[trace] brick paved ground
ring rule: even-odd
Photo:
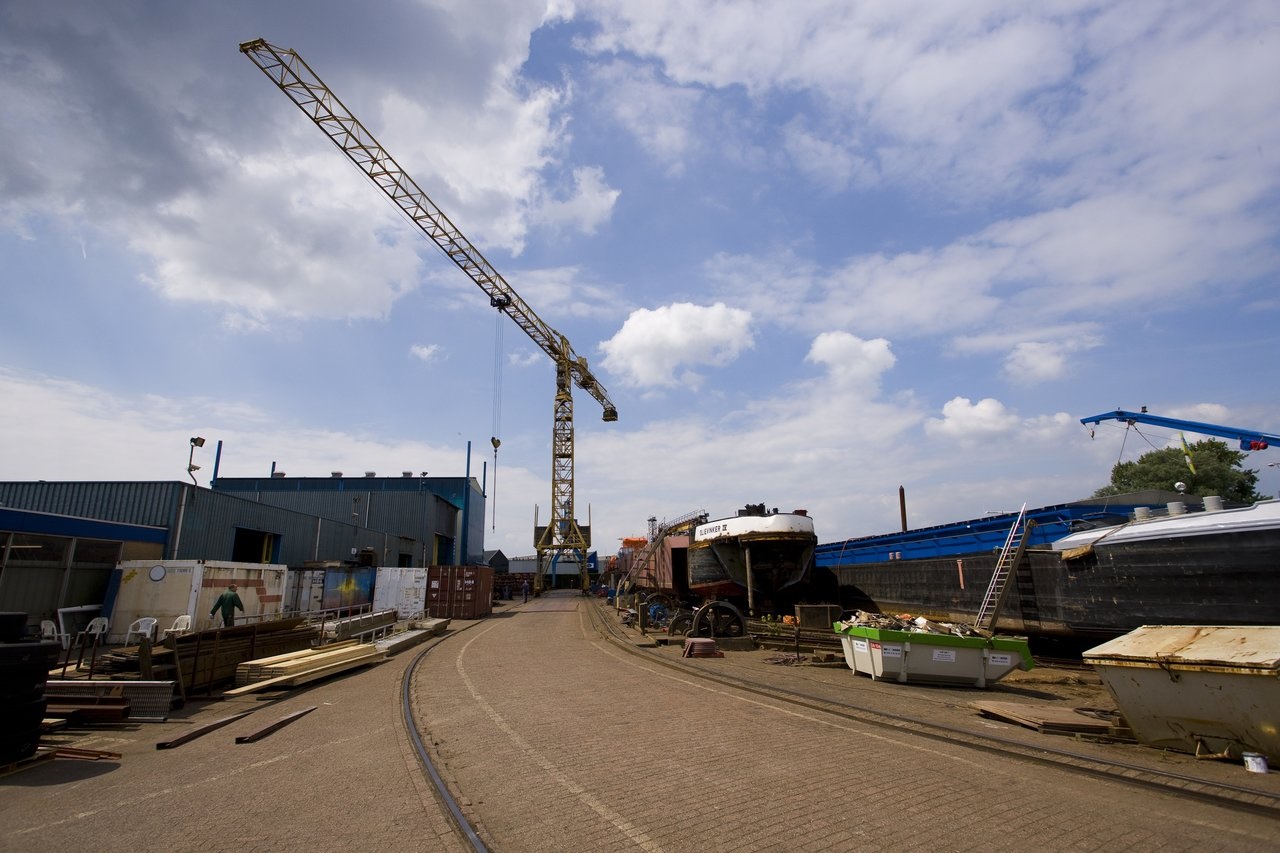
[[[748,697],[640,662],[599,640],[584,619],[587,602],[577,595],[551,594],[469,630],[425,660],[415,687],[415,712],[430,735],[444,771],[492,848],[501,851],[622,850],[964,850],[1091,849],[1264,850],[1280,844],[1280,821],[1225,812],[1182,798],[1143,792],[852,723],[837,722],[765,699]],[[862,680],[862,685],[898,690],[898,702],[909,702],[912,691]],[[733,652],[724,659],[703,659],[707,667],[736,666]],[[856,684],[852,672],[832,673]]]
[[[491,619],[461,624],[423,660],[412,686],[414,708],[443,772],[493,851],[730,850],[1051,850],[1080,849],[1263,850],[1280,844],[1280,821],[1215,810],[1184,798],[1142,792],[813,714],[701,682],[636,659],[599,639],[586,621],[587,601],[572,593],[556,593],[506,607]],[[386,663],[265,702],[253,698],[190,705],[174,722],[98,731],[77,745],[121,751],[121,762],[55,761],[0,778],[0,851],[132,850],[215,851],[460,850],[444,811],[428,787],[400,723],[400,678],[417,653],[409,650]],[[725,658],[696,660],[699,668],[749,672],[809,691],[842,690],[863,701],[943,719],[973,718],[963,705],[981,692],[872,684],[839,667],[776,667],[763,662],[769,653],[729,652]],[[157,751],[154,744],[200,724],[251,708],[252,716],[174,750]],[[1240,784],[1276,783],[1227,764],[1197,763],[1170,757],[1173,769],[1231,776]],[[233,739],[310,705],[317,710],[256,744],[235,745]],[[1029,680],[1008,689],[1035,696],[1048,688]]]
[[[248,696],[224,702],[193,703],[170,723],[142,723],[125,730],[105,729],[77,739],[75,745],[124,753],[121,762],[84,762],[61,758],[0,778],[0,851],[302,851],[384,851],[461,850],[443,810],[427,785],[401,725],[400,677],[413,655],[405,653],[385,663],[293,693],[275,703]],[[253,710],[251,716],[174,749],[156,750],[155,743],[243,710]],[[293,712],[313,706],[317,709],[257,743],[237,745],[234,737],[252,733]]]

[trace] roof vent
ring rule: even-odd
[[[343,472],[341,471],[331,471],[331,478],[343,478]]]
[[[366,471],[363,475],[367,478],[374,478],[377,476],[375,471]]]
[[[402,472],[402,478],[410,478],[414,476],[413,472],[407,470]]]
[[[284,478],[287,474],[283,471],[274,471],[270,474],[273,479],[277,479]]]

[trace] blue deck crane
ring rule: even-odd
[[[1239,448],[1244,451],[1266,450],[1270,444],[1280,444],[1280,435],[1259,431],[1160,416],[1149,414],[1145,406],[1138,412],[1117,410],[1079,419],[1083,425],[1097,424],[1104,420],[1114,420],[1123,421],[1131,426],[1138,423],[1169,428],[1239,441]]]

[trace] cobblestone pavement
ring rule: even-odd
[[[739,850],[1044,850],[1089,849],[1265,850],[1280,844],[1280,821],[1217,809],[1187,798],[1147,792],[825,716],[705,683],[636,659],[600,640],[588,623],[585,607],[596,606],[576,594],[549,594],[461,633],[424,660],[414,684],[414,711],[432,743],[441,770],[491,849],[504,851]],[[877,689],[896,688],[898,702],[917,701],[923,713],[941,713],[947,703],[898,685],[877,685],[833,668],[831,677]],[[739,666],[733,651],[698,663],[709,668]]]
[[[469,849],[456,841],[452,826],[429,786],[404,731],[399,690],[401,676],[414,655],[406,652],[382,664],[289,693],[280,701],[264,701],[252,695],[222,702],[192,702],[167,722],[98,729],[67,744],[123,753],[120,762],[55,759],[0,778],[0,851],[242,851],[445,851]],[[252,715],[173,749],[158,750],[154,744],[248,709]],[[235,740],[309,706],[315,710],[256,743],[237,745]]]
[[[1076,849],[1265,850],[1280,846],[1280,821],[1217,809],[1183,797],[1145,792],[817,714],[714,685],[637,658],[600,639],[587,620],[592,602],[575,593],[552,593],[523,604],[505,604],[491,619],[456,623],[423,659],[411,684],[412,708],[438,766],[490,849],[497,851],[744,850],[1059,850]],[[419,652],[410,649],[381,664],[267,700],[253,698],[191,703],[168,722],[83,731],[71,745],[119,751],[120,762],[50,761],[0,778],[0,851],[448,851],[464,849],[429,785],[404,730],[399,699],[403,675]],[[1033,741],[1047,736],[976,718],[966,705],[972,698],[1065,698],[1090,704],[1104,699],[1095,679],[1031,673],[988,691],[875,684],[840,666],[771,666],[769,652],[732,652],[687,663],[713,671],[743,673],[817,695],[833,690],[852,702],[980,727]],[[1238,765],[1202,762],[1136,747],[1095,747],[1123,750],[1127,761],[1163,763],[1193,775],[1278,790],[1280,775],[1245,774]],[[246,709],[252,715],[174,749],[156,750],[155,743]],[[316,710],[253,745],[233,740],[310,706]],[[674,647],[654,653],[679,657]]]

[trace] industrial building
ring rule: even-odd
[[[328,477],[216,478],[211,489],[180,482],[0,482],[0,611],[24,611],[33,623],[61,609],[102,604],[114,569],[119,560],[202,560],[285,565],[299,569],[310,564],[358,562],[370,565],[408,567],[472,564],[483,562],[485,495],[475,478],[414,476],[380,477],[372,472],[349,478],[336,472]]]

